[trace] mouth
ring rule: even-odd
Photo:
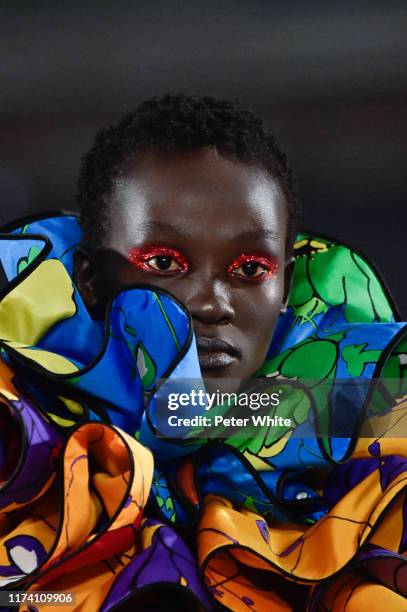
[[[214,338],[201,336],[197,338],[197,346],[200,365],[203,371],[212,371],[219,370],[228,366],[237,361],[239,355],[239,351],[227,342],[218,338]]]

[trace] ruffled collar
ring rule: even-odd
[[[163,291],[147,285],[127,288],[117,295],[110,305],[104,325],[91,319],[72,280],[73,254],[81,239],[80,227],[75,215],[50,214],[6,227],[0,237],[0,252],[2,289],[0,298],[0,332],[2,357],[20,372],[24,371],[24,383],[37,397],[38,404],[46,403],[47,393],[63,399],[51,416],[60,426],[70,426],[85,418],[106,419],[132,433],[143,431],[144,399],[158,379],[172,377],[197,379],[201,377],[189,313],[183,305]],[[257,376],[331,380],[357,377],[372,380],[380,376],[386,367],[392,367],[392,377],[402,377],[403,359],[389,360],[406,332],[388,292],[373,267],[359,254],[336,241],[302,232],[295,243],[295,274],[287,313],[281,315],[266,359]]]

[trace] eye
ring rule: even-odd
[[[177,250],[166,247],[155,246],[157,247],[151,247],[131,250],[129,256],[129,261],[137,268],[143,271],[163,275],[168,275],[185,272],[188,268],[188,263],[184,256]]]
[[[254,281],[265,280],[276,273],[278,269],[278,265],[274,258],[253,254],[242,254],[232,262],[228,269],[229,273],[235,276],[240,277],[246,280],[252,280]]]
[[[161,272],[168,272],[181,271],[184,269],[182,265],[176,261],[173,257],[167,256],[161,255],[163,256],[155,256],[150,258],[146,260],[146,263],[154,270]]]
[[[248,277],[253,278],[258,278],[266,274],[267,270],[260,264],[255,262],[248,262],[244,264],[233,270],[234,274]]]

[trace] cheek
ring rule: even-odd
[[[106,267],[103,282],[110,292],[117,292],[122,286],[137,284],[150,284],[160,287],[164,284],[162,278],[156,275],[152,275],[148,274],[143,271],[138,269],[128,262],[121,261],[118,266],[116,262]]]
[[[278,278],[269,282],[267,281],[261,284],[257,287],[250,287],[240,293],[235,303],[236,321],[238,326],[250,332],[255,333],[260,335],[262,329],[264,334],[267,330],[270,334],[274,326],[282,305],[284,290],[283,280]]]
[[[239,304],[236,304],[236,326],[242,335],[245,348],[246,355],[250,356],[256,368],[260,366],[265,357],[269,347],[280,312],[283,296],[283,283],[270,283],[270,287],[258,287],[247,295],[245,300],[239,300]]]

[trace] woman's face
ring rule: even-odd
[[[223,157],[213,149],[207,148],[188,153],[145,154],[127,167],[124,177],[117,183],[109,204],[108,228],[101,247],[111,250],[107,257],[102,258],[102,269],[94,270],[90,262],[80,257],[76,267],[76,280],[83,297],[91,310],[107,300],[121,285],[132,283],[148,283],[170,292],[187,307],[191,315],[198,348],[200,363],[204,378],[248,378],[260,367],[266,355],[277,319],[288,289],[292,266],[286,259],[286,210],[282,195],[275,182],[266,172],[232,159]]]

